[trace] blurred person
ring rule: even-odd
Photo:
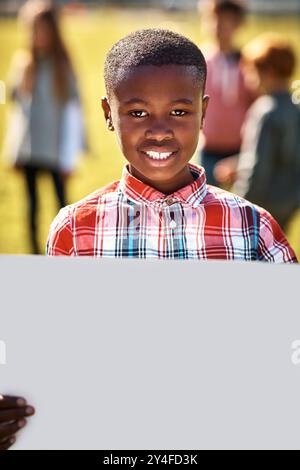
[[[206,88],[208,95],[212,97],[210,103],[210,111],[207,115],[203,131],[204,137],[204,143],[200,153],[200,163],[205,167],[208,184],[218,185],[213,173],[216,163],[240,152],[241,138],[241,129],[246,113],[254,98],[252,90],[247,87],[241,69],[241,52],[235,45],[235,37],[238,30],[244,22],[246,13],[244,4],[236,0],[230,1],[208,1],[216,44],[204,53],[207,61],[208,72]]]
[[[262,96],[258,98],[249,110],[243,131],[243,140],[241,153],[236,163],[232,160],[219,165],[215,175],[224,182],[232,178],[236,171],[236,181],[233,187],[233,192],[268,210],[278,222],[282,229],[286,231],[289,223],[300,206],[300,109],[292,100],[289,90],[291,78],[295,69],[296,61],[295,54],[289,42],[282,37],[272,33],[265,33],[252,41],[244,48],[245,64],[245,74],[252,83],[256,82]]]
[[[21,8],[20,17],[29,29],[30,35],[30,46],[28,51],[18,51],[14,57],[12,63],[10,78],[11,97],[14,103],[11,119],[7,133],[4,153],[8,155],[14,167],[23,172],[25,177],[29,206],[29,226],[33,254],[39,254],[40,250],[38,245],[37,224],[38,201],[37,194],[37,177],[39,172],[45,172],[52,176],[56,195],[60,207],[67,205],[66,194],[66,180],[72,174],[76,157],[84,147],[79,93],[74,72],[69,55],[63,42],[59,28],[57,11],[50,4],[36,0],[30,0]]]

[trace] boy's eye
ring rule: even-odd
[[[183,116],[187,114],[187,112],[183,110],[177,109],[172,111],[177,114],[174,115],[176,116]]]
[[[146,113],[145,111],[141,110],[137,110],[135,111],[131,111],[129,114],[134,117],[145,117],[145,115],[141,116],[140,114],[142,113]]]
[[[131,111],[129,112],[130,116],[132,116],[138,118],[142,118],[148,116],[148,115],[147,111],[143,111],[142,109],[136,109],[138,110]],[[189,113],[188,112],[183,110],[184,109],[175,109],[169,113],[173,116],[184,116]]]

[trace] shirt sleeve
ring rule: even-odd
[[[259,235],[258,248],[259,260],[264,261],[278,263],[298,263],[297,257],[286,238],[279,225],[271,215],[271,214],[264,210],[262,210],[260,216],[260,222]]]
[[[69,205],[61,209],[51,224],[46,245],[46,256],[74,256],[73,237],[71,225],[70,216]]]

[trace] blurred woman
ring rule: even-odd
[[[21,11],[21,19],[25,19],[30,31],[30,47],[25,55],[17,54],[13,61],[14,69],[11,87],[11,96],[16,105],[14,124],[9,132],[11,134],[10,143],[6,152],[10,153],[14,166],[24,172],[29,203],[29,225],[33,253],[40,253],[37,234],[37,211],[38,207],[37,192],[37,176],[39,172],[46,172],[50,174],[53,180],[56,196],[60,207],[67,205],[65,184],[68,176],[72,173],[76,156],[83,148],[83,128],[81,118],[80,100],[75,77],[70,58],[62,39],[59,29],[57,11],[50,5],[40,2],[29,0]]]

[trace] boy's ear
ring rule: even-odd
[[[200,129],[203,129],[204,122],[208,105],[210,97],[207,95],[206,94],[203,98],[202,103],[202,110],[201,125]]]
[[[114,127],[112,122],[111,111],[108,99],[105,95],[101,99],[101,103],[104,114],[104,115],[108,130],[114,131]]]

